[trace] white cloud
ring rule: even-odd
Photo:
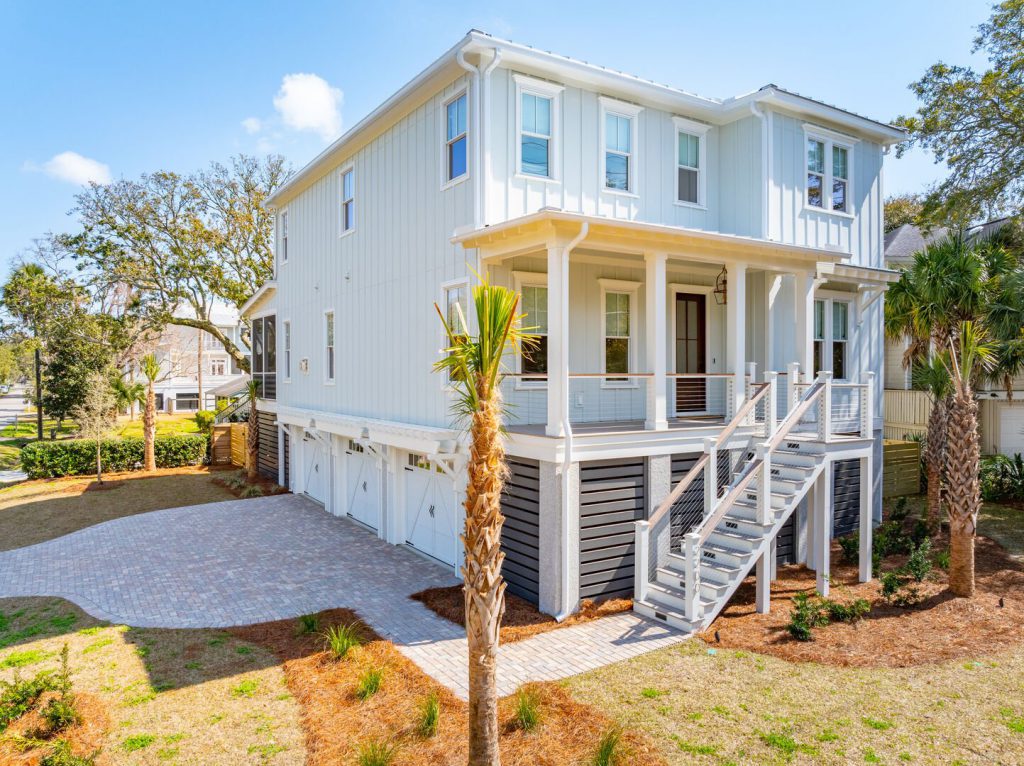
[[[31,170],[39,170],[54,178],[78,185],[86,185],[92,182],[103,185],[110,183],[112,179],[109,166],[96,160],[85,157],[73,151],[65,151],[54,156],[40,167],[30,163],[25,166]]]
[[[248,117],[242,121],[242,125],[248,134],[258,134],[262,128],[262,121],[256,117]]]
[[[333,87],[324,79],[314,74],[306,73],[286,74],[282,80],[281,87],[273,101],[275,108],[287,126],[296,130],[305,130],[317,132],[325,140],[333,139],[341,133],[341,106],[343,95],[341,90]]]

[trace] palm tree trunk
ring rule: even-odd
[[[925,455],[928,472],[927,501],[927,519],[929,526],[933,530],[937,528],[941,517],[942,482],[946,456],[947,428],[947,402],[943,399],[937,399],[933,404],[927,427],[927,438]]]
[[[973,597],[975,588],[974,551],[977,518],[981,503],[979,482],[980,452],[978,432],[978,406],[969,387],[966,391],[955,396],[949,410],[947,456],[948,506],[951,539],[949,587],[954,596]]]
[[[156,415],[155,408],[155,395],[152,383],[147,387],[146,403],[143,415],[144,449],[144,470],[149,471],[155,470],[155,419]]]
[[[463,540],[466,553],[463,571],[467,638],[469,657],[469,745],[468,762],[470,766],[495,766],[499,765],[496,668],[500,623],[504,610],[504,593],[506,585],[500,572],[504,556],[500,548],[500,536],[504,519],[501,513],[500,498],[505,475],[504,452],[500,427],[501,401],[499,389],[494,388],[490,398],[486,398],[487,384],[482,375],[477,385],[482,402],[478,411],[474,413],[471,428],[471,454],[468,467],[469,475],[465,505],[466,515]]]
[[[250,410],[247,424],[246,443],[247,448],[246,471],[248,480],[253,481],[257,480],[258,468],[259,424],[256,400],[252,399],[250,402]]]

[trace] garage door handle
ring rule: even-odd
[[[431,518],[435,518],[435,507],[434,505],[430,505],[428,511],[429,514]]]
[[[362,488],[365,493],[367,490],[367,483],[365,480],[362,484]]]

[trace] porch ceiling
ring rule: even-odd
[[[596,248],[624,254],[642,255],[651,252],[663,252],[675,257],[712,262],[743,261],[763,268],[781,271],[815,269],[819,263],[838,263],[848,256],[840,251],[783,244],[761,239],[666,225],[571,213],[556,209],[544,209],[535,213],[483,228],[456,230],[451,241],[469,249],[478,249],[482,260],[500,260],[541,250],[551,246],[565,246],[579,234],[584,224],[589,228],[585,238],[576,245],[581,248]]]

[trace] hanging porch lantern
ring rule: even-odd
[[[726,267],[723,267],[716,278],[716,284],[713,292],[717,305],[727,305],[728,276]]]

